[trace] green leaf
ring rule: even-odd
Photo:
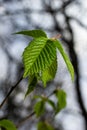
[[[34,75],[30,75],[29,78],[29,83],[27,91],[25,95],[25,98],[33,91],[37,83],[37,77]]]
[[[51,65],[50,64],[49,68],[45,69],[42,73],[42,80],[45,87],[47,85],[45,84],[49,81],[53,80],[55,76],[57,69],[57,56],[53,61]]]
[[[56,56],[56,48],[52,41],[49,41],[47,38],[43,37],[39,37],[41,38],[36,38],[30,42],[30,43],[25,49],[23,55],[24,69],[25,67],[24,77],[28,76],[29,74],[32,75],[40,72],[48,68],[52,63]]]
[[[56,47],[57,47],[61,54],[66,64],[71,76],[72,80],[74,80],[74,69],[72,64],[69,59],[67,54],[65,52],[61,44],[58,40],[52,40],[54,43]]]
[[[51,125],[46,122],[39,122],[38,125],[38,129],[36,130],[54,130],[54,129]]]
[[[34,111],[35,111],[37,117],[41,116],[44,112],[45,103],[42,99],[41,101],[37,102],[34,107]]]
[[[15,34],[21,34],[33,37],[34,38],[43,37],[47,37],[46,33],[42,30],[38,30],[40,29],[36,30],[26,30],[14,33]]]
[[[35,95],[34,98],[37,99],[42,99],[44,98],[40,95]]]
[[[5,128],[7,130],[17,130],[15,126],[12,121],[4,119],[5,120],[1,120],[0,122],[0,126]]]
[[[62,90],[57,90],[56,92],[56,96],[58,100],[56,112],[56,114],[60,111],[66,107],[66,93]]]
[[[55,103],[51,100],[48,98],[44,96],[39,95],[35,95],[34,98],[39,99],[37,98],[41,99],[45,104],[47,102],[55,111],[56,108]]]
[[[56,107],[55,104],[52,100],[48,99],[47,100],[48,103],[51,107],[52,105],[52,107],[55,111]]]

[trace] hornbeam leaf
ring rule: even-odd
[[[67,54],[65,52],[61,44],[58,40],[52,40],[55,45],[58,49],[62,56],[66,64],[71,76],[72,80],[74,80],[74,70],[73,66],[70,61]]]
[[[20,34],[30,36],[34,38],[43,37],[47,37],[46,33],[42,30],[38,30],[40,29],[36,30],[26,30],[14,33],[15,34]]]
[[[54,130],[54,128],[47,122],[39,122],[38,125],[38,129],[36,130]]]
[[[7,130],[17,130],[15,126],[12,121],[4,119],[0,121],[0,126],[6,129]]]
[[[41,101],[39,101],[35,104],[34,109],[35,112],[37,117],[41,116],[44,112],[45,107],[44,109],[45,106],[45,103],[42,99]]]
[[[56,96],[58,100],[56,112],[56,114],[60,111],[66,107],[66,93],[62,90],[57,90],[56,92]]]
[[[43,71],[49,67],[52,63],[56,56],[56,48],[52,41],[47,39],[48,38],[42,37],[38,37],[40,38],[36,38],[30,42],[30,43],[25,49],[23,55],[24,69],[25,67],[24,77],[28,76],[29,74],[32,75],[40,72]]]
[[[55,104],[52,100],[48,99],[47,100],[48,104],[51,106],[52,106],[53,109],[56,110],[56,108]]]
[[[57,69],[57,56],[53,61],[51,65],[50,64],[49,68],[45,69],[42,73],[42,80],[45,87],[46,85],[46,83],[51,80],[53,80],[53,79],[55,76]]]
[[[33,91],[37,83],[37,77],[34,75],[30,75],[29,78],[29,83],[27,91],[25,95],[25,98]]]

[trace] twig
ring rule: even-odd
[[[23,123],[24,125],[24,121],[25,122],[29,119],[34,115],[35,115],[35,112],[34,111],[26,117],[17,124],[16,127],[19,128]],[[55,89],[48,97],[47,95],[47,98],[53,95],[56,91],[57,90],[59,89]],[[42,94],[42,96],[43,96],[43,95]]]
[[[26,121],[30,118],[36,113],[34,112],[33,112],[30,114],[18,123],[16,126],[18,128]]]
[[[22,76],[17,83],[12,87],[11,88],[6,96],[0,105],[0,110],[4,104],[7,100],[8,98],[17,86],[21,81],[23,78]]]
[[[55,40],[61,38],[61,34],[57,34],[57,35],[51,38],[51,39]]]

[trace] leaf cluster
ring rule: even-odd
[[[60,111],[66,107],[66,93],[61,89],[57,90],[55,90],[53,94],[54,94],[57,100],[57,102],[55,105],[54,101],[53,101],[47,97],[45,96],[41,96],[37,95],[34,97],[39,99],[41,100],[37,102],[34,107],[34,112],[35,112],[37,117],[40,117],[43,113],[44,115],[45,109],[45,105],[46,103],[50,105],[53,109],[55,113],[55,115],[59,113]]]
[[[34,89],[36,85],[39,80],[42,81],[42,82],[44,86],[45,87],[48,81],[53,80],[56,74],[57,68],[57,50],[60,52],[66,64],[71,76],[72,80],[74,80],[74,70],[72,65],[60,42],[60,41],[55,38],[48,38],[46,34],[43,30],[26,30],[24,31],[23,31],[15,33],[16,34],[21,34],[33,37],[33,39],[32,40],[24,50],[22,57],[24,65],[24,73],[23,77],[29,77],[29,83],[27,91],[25,95],[25,97],[31,93]],[[57,101],[56,105],[52,100],[51,101],[48,97],[42,96],[35,96],[41,100],[37,102],[34,107],[34,111],[37,117],[39,117],[44,113],[45,109],[45,104],[48,103],[53,109],[55,113],[55,115],[60,112],[60,111],[66,107],[66,93],[62,90],[55,90],[54,94],[55,94]],[[5,119],[0,121],[0,128],[3,128],[7,130],[17,130],[14,124],[9,120],[5,120]],[[54,128],[47,122],[39,122],[37,128],[39,130],[54,130]]]
[[[71,76],[72,80],[74,80],[74,70],[72,65],[70,61],[61,44],[60,41],[54,38],[48,38],[46,34],[43,30],[27,30],[19,32],[15,33],[17,34],[21,34],[33,37],[33,39],[28,45],[25,49],[22,56],[24,65],[24,73],[23,77],[29,77],[29,83],[27,91],[25,95],[25,97],[34,90],[34,89],[36,85],[39,80],[42,81],[43,85],[46,86],[47,82],[54,79],[55,75],[56,75],[57,67],[57,49],[60,52],[66,64]]]
[[[23,77],[29,77],[29,83],[27,91],[25,95],[25,97],[31,93],[34,89],[36,85],[39,80],[42,81],[43,85],[46,86],[47,82],[54,79],[55,75],[56,75],[57,67],[57,50],[60,52],[66,64],[71,76],[72,80],[74,79],[74,70],[72,65],[60,42],[60,41],[54,38],[48,38],[46,34],[43,30],[28,30],[23,31],[15,33],[16,34],[21,34],[33,37],[33,39],[32,40],[24,50],[22,57],[24,65],[24,73]],[[55,113],[55,115],[60,112],[60,111],[66,107],[66,93],[62,90],[55,90],[55,94],[57,101],[56,105],[52,100],[51,101],[48,97],[42,96],[35,96],[41,100],[37,102],[34,107],[34,111],[37,117],[39,117],[44,113],[45,109],[45,104],[48,103],[53,109]],[[17,130],[15,126],[10,120],[5,120],[5,119],[0,121],[0,126],[1,128],[5,128],[7,130]],[[47,122],[39,122],[37,128],[39,130],[54,130],[54,128]]]

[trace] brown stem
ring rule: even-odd
[[[6,96],[0,105],[0,110],[4,104],[7,100],[8,98],[17,86],[21,81],[23,78],[22,76],[17,83],[12,87],[11,88]]]
[[[59,39],[61,36],[61,34],[57,34],[57,35],[51,38],[51,39],[56,40],[54,39]]]
[[[32,117],[35,113],[36,112],[32,112],[32,113],[19,122],[16,126],[18,128],[26,121]]]
[[[17,124],[16,127],[18,128],[23,124],[34,115],[35,115],[35,112],[34,111],[26,117]],[[47,95],[47,98],[53,95],[54,93],[55,95],[55,92],[59,89],[55,89],[48,97]],[[43,96],[43,95],[42,94],[42,96]]]

